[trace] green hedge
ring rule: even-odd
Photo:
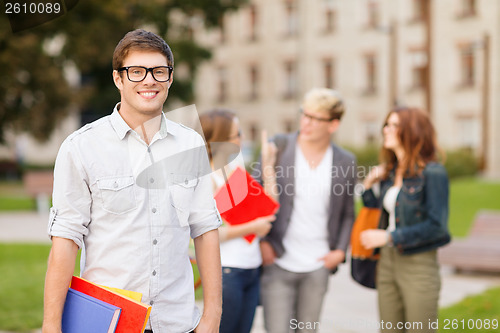
[[[479,161],[474,152],[469,149],[459,149],[457,150],[447,151],[445,155],[446,156],[444,165],[447,170],[450,179],[461,177],[468,177],[477,175],[479,171]],[[364,167],[367,171],[371,165],[372,166],[379,164],[378,157],[380,148],[375,145],[369,145],[364,147],[346,147],[346,149],[352,152],[356,155],[359,167]]]
[[[468,149],[458,149],[460,150],[448,151],[446,154],[445,166],[447,170],[448,174],[450,178],[454,178],[468,176],[474,176],[478,174],[479,170],[479,161],[475,154],[472,150]]]

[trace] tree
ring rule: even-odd
[[[210,51],[196,44],[190,35],[192,17],[202,18],[206,27],[217,27],[224,13],[238,8],[247,0],[151,0],[147,1],[131,0],[86,0],[80,2],[64,15],[41,25],[21,31],[12,33],[7,16],[0,16],[0,100],[4,101],[0,106],[0,140],[4,139],[5,130],[9,128],[16,130],[28,131],[36,138],[42,141],[47,139],[60,120],[64,119],[72,105],[84,112],[102,115],[107,114],[118,99],[118,93],[111,80],[111,60],[114,47],[126,32],[141,27],[146,27],[152,29],[167,40],[173,50],[176,69],[180,66],[187,68],[189,76],[184,77],[176,76],[170,93],[169,102],[176,99],[188,103],[194,100],[192,84],[197,66],[204,60],[210,58]],[[71,86],[65,78],[70,66],[76,67],[81,75],[81,85]],[[183,16],[184,20],[173,20],[175,16]],[[50,48],[51,43],[56,45],[55,51]]]

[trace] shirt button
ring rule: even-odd
[[[156,213],[157,209],[156,211],[156,208],[152,208],[152,212],[155,213]]]
[[[155,302],[151,300],[150,303],[150,305],[153,305],[154,303]]]
[[[187,185],[188,183],[188,179],[186,178],[184,183]]]
[[[155,238],[153,241],[153,245],[156,245],[158,242]]]
[[[113,188],[117,188],[118,187],[118,183],[116,182],[113,183]]]
[[[152,274],[154,276],[156,276],[157,272],[156,274],[156,271],[153,271]]]
[[[150,180],[150,183],[154,183],[154,178],[150,178],[149,182]]]

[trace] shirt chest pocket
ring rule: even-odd
[[[422,202],[424,193],[423,190],[423,185],[421,184],[407,184],[409,185],[404,184],[402,187],[402,192],[403,190],[405,200],[409,203],[418,203]]]
[[[136,208],[137,204],[134,189],[134,180],[133,176],[124,176],[120,177],[111,177],[97,180],[97,185],[102,202],[103,209],[114,214],[122,214],[130,211]]]
[[[193,200],[194,193],[196,186],[198,183],[198,177],[192,175],[180,174],[170,174],[170,183],[169,187],[171,200],[171,205],[175,208],[175,212],[177,216],[180,227],[188,226],[189,217],[191,201]]]

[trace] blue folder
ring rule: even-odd
[[[121,308],[115,306],[78,291],[69,288],[64,307],[62,321],[62,333],[114,333],[121,313]]]

